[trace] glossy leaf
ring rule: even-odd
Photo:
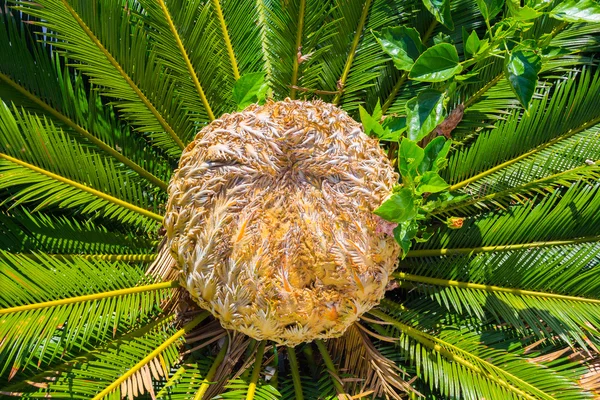
[[[555,7],[550,11],[550,15],[554,18],[569,22],[581,22],[600,23],[600,4],[593,0],[583,0],[581,1],[571,0],[558,2],[556,7]]]
[[[233,89],[233,98],[237,105],[238,110],[242,110],[251,104],[263,101],[265,99],[268,88],[268,86],[265,81],[265,75],[261,71],[256,73],[252,73],[241,76],[235,83]]]
[[[423,174],[428,171],[437,172],[445,166],[446,162],[446,158],[451,146],[451,141],[445,139],[445,138],[441,136],[432,140],[424,149],[424,156],[422,161],[418,168],[419,173]]]
[[[413,66],[409,75],[409,79],[428,82],[440,82],[451,78],[462,70],[456,48],[452,45],[447,43],[440,43],[429,48],[419,57]]]
[[[372,132],[379,137],[383,136],[385,132],[383,128],[376,118],[368,113],[362,106],[359,106],[359,112],[364,131],[368,136]]]
[[[443,107],[444,98],[444,94],[435,90],[425,90],[416,97],[408,101],[406,105],[407,121],[408,138],[417,142],[431,132],[443,119],[444,105]]]
[[[504,4],[504,0],[475,0],[484,18],[489,21],[495,17],[501,11]]]
[[[385,52],[391,57],[394,64],[399,70],[409,70],[425,48],[422,43],[419,33],[413,28],[409,28],[405,26],[400,26],[391,28],[385,28],[380,32],[373,33],[377,41]]]
[[[450,30],[454,30],[454,24],[451,16],[450,9],[450,0],[422,0],[427,9],[433,14],[437,21],[442,24]]]
[[[524,49],[514,51],[505,59],[505,74],[510,83],[511,87],[524,108],[528,109],[531,100],[537,85],[538,73],[541,69],[542,64],[540,56],[532,50]]]
[[[404,138],[401,143],[399,151],[399,169],[405,183],[412,182],[413,178],[418,174],[416,172],[423,159],[424,155],[424,150],[417,145],[414,141]]]
[[[417,187],[417,193],[437,193],[447,189],[449,185],[444,179],[440,177],[438,173],[432,171],[428,171],[422,176]]]
[[[413,220],[407,221],[400,224],[393,230],[394,237],[403,250],[402,257],[403,259],[410,249],[412,244],[412,240],[416,235],[418,231],[418,224]]]
[[[412,190],[407,188],[401,188],[398,192],[394,193],[383,202],[383,204],[374,211],[375,214],[389,221],[400,223],[407,221],[415,217],[416,213],[416,208],[414,201]]]
[[[480,47],[480,41],[476,32],[477,31],[472,31],[470,35],[468,36],[464,47],[465,51],[465,55],[470,57],[471,56],[475,55],[478,51]]]

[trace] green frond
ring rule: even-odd
[[[97,213],[100,208],[104,217],[118,218],[123,222],[142,224],[151,230],[155,225],[155,221],[161,221],[163,217],[147,209],[156,206],[157,199],[143,189],[135,179],[135,175],[128,175],[113,163],[112,159],[90,151],[67,136],[50,122],[27,114],[12,113],[4,106],[0,104],[0,122],[3,142],[0,148],[0,168],[5,172],[0,178],[0,185],[5,188],[15,188],[9,200],[12,206],[30,202],[37,202],[39,208],[54,204],[64,207],[80,208],[82,213]]]
[[[446,215],[454,213],[459,213],[462,215],[467,215],[479,213],[484,209],[489,209],[493,207],[506,208],[516,203],[524,203],[533,197],[537,194],[544,195],[552,192],[558,188],[564,188],[569,187],[573,184],[582,181],[592,183],[600,180],[600,164],[600,160],[595,161],[587,160],[590,164],[586,164],[550,175],[535,179],[523,179],[519,186],[513,187],[481,196],[475,195],[468,199],[451,203],[434,211],[433,214],[439,214]],[[521,174],[534,173],[535,166],[530,164],[528,171],[521,172]],[[485,192],[491,191],[485,186]],[[539,175],[539,167],[535,173]],[[555,160],[554,156],[548,160]],[[600,157],[600,147],[598,154]],[[568,154],[572,155],[573,151]],[[598,131],[600,134],[600,126]]]
[[[410,326],[379,310],[371,310],[371,314],[392,325],[400,331],[398,348],[415,362],[419,377],[428,382],[431,387],[440,391],[442,395],[450,397],[463,397],[469,399],[487,398],[518,399],[578,399],[589,398],[587,394],[580,390],[574,381],[553,371],[549,368],[530,363],[513,353],[487,345],[477,333],[457,328],[449,327],[436,332],[435,336]],[[393,303],[386,300],[384,306],[393,308]]]
[[[160,390],[156,394],[156,399],[183,400],[188,400],[194,395],[194,391],[202,384],[213,362],[212,357],[203,357],[199,359],[192,358],[184,360],[181,365],[171,376]]]
[[[327,32],[331,32],[332,23],[327,24],[327,18],[331,6],[326,2],[320,2],[313,0],[309,0],[305,2],[273,2],[268,4],[264,3],[260,5],[264,23],[262,35],[265,63],[268,67],[269,75],[267,79],[273,90],[275,98],[280,99],[290,96],[295,97],[296,89],[289,87],[295,85],[303,86],[313,89],[320,89],[318,85],[318,72],[311,73],[308,78],[304,78],[304,70],[314,68],[313,66],[326,50],[327,45],[323,43],[323,36],[327,37]],[[300,63],[298,59],[299,55],[310,55],[307,60]]]
[[[20,3],[18,9],[43,21],[38,23],[46,27],[54,38],[52,45],[62,50],[67,57],[74,62],[75,67],[91,78],[91,82],[99,86],[101,93],[111,98],[123,117],[135,125],[137,130],[144,132],[153,144],[172,157],[177,158],[185,146],[181,138],[188,138],[192,136],[193,126],[185,117],[185,108],[180,107],[180,101],[175,85],[169,75],[162,70],[156,59],[156,55],[150,51],[152,46],[148,39],[143,22],[137,17],[137,13],[125,9],[126,2],[97,1],[94,8],[76,0],[71,2],[55,0],[44,0],[35,4],[26,2]],[[116,36],[111,33],[120,31],[124,29],[130,33]]]
[[[237,60],[231,41],[226,21],[220,4],[220,0],[212,0],[212,4],[216,18],[218,19],[224,44],[226,48],[229,59],[230,64],[233,74],[234,80],[238,80],[240,76]]]
[[[152,172],[145,168],[156,170],[157,161],[151,152],[139,152],[140,142],[124,133],[122,128],[110,115],[111,106],[99,104],[95,90],[86,95],[81,76],[71,76],[68,67],[61,72],[60,57],[52,61],[47,47],[34,41],[22,26],[24,22],[19,20],[16,13],[5,13],[0,30],[0,52],[5,55],[5,60],[0,67],[0,98],[7,103],[12,102],[20,107],[24,107],[33,112],[45,114],[62,126],[117,160],[160,188],[166,191],[166,183],[153,174],[159,172],[164,175],[165,170]],[[120,141],[120,152],[115,149],[115,139]],[[144,167],[135,162],[137,158]],[[118,137],[112,132],[119,132]],[[16,28],[19,23],[21,28]]]
[[[103,398],[107,395],[116,390],[123,391],[122,384],[130,377],[151,361],[165,353],[171,356],[177,355],[177,349],[181,344],[181,339],[195,327],[210,315],[207,311],[204,311],[171,335],[150,352],[137,363],[122,374],[101,391],[94,396],[92,400],[99,400]]]
[[[301,375],[299,370],[298,363],[295,351],[296,349],[288,347],[287,350],[289,365],[293,383],[294,393],[295,399],[299,400],[303,400],[304,398],[302,387]]]
[[[26,253],[41,252],[49,254],[89,254],[112,261],[116,261],[125,254],[132,254],[132,262],[137,258],[155,255],[146,253],[157,247],[157,242],[149,235],[142,235],[138,232],[119,231],[98,223],[97,221],[79,220],[70,216],[60,215],[55,216],[43,211],[32,212],[26,208],[14,207],[9,210],[0,210],[0,229],[4,233],[0,237],[0,249],[16,253]]]
[[[416,249],[441,249],[485,247],[574,239],[597,236],[600,222],[600,216],[597,212],[597,208],[600,204],[600,188],[597,184],[593,186],[585,182],[580,182],[566,189],[557,189],[550,195],[538,201],[532,200],[520,205],[516,205],[504,210],[497,210],[465,219],[463,227],[457,230],[450,229],[444,226],[429,242],[417,245]]]
[[[453,133],[453,136],[462,140],[469,138],[483,128],[489,127],[491,123],[505,118],[511,110],[521,108],[508,84],[503,71],[503,59],[491,60],[475,64],[474,70],[478,71],[477,80],[468,80],[458,87],[456,103],[464,103],[466,109],[463,119]],[[552,36],[549,46],[555,46],[563,49],[568,53],[559,57],[546,60],[540,73],[542,79],[537,88],[543,92],[543,88],[563,79],[565,74],[572,73],[584,66],[593,64],[600,37],[594,36],[594,25],[568,24],[553,24],[548,30],[538,29],[534,35],[538,38],[547,33]],[[536,25],[543,25],[543,21],[551,21],[547,19],[538,19]],[[477,11],[472,12],[471,19],[478,15]],[[455,35],[461,32],[455,28]],[[478,31],[480,37],[485,33]],[[580,45],[582,40],[587,46]],[[462,42],[462,37],[456,39]]]
[[[213,120],[215,117],[197,73],[192,63],[189,54],[193,52],[186,48],[172,17],[168,5],[162,0],[140,2],[148,15],[146,20],[156,31],[153,36],[165,66],[177,74],[184,107],[188,110],[190,118],[201,124],[207,120]],[[188,4],[189,9],[185,11],[194,13],[193,4]],[[199,110],[204,110],[203,115],[198,115]],[[180,11],[174,10],[176,14]]]
[[[217,399],[239,400],[244,398],[249,399],[253,399],[255,398],[263,400],[278,400],[282,397],[278,390],[267,384],[261,384],[256,386],[251,397],[247,397],[246,394],[250,392],[250,385],[242,379],[236,379],[229,382],[225,387],[226,391],[217,397]]]
[[[41,396],[61,397],[74,395],[83,398],[91,399],[103,389],[134,367],[138,362],[178,333],[177,329],[168,322],[172,319],[168,318],[139,329],[95,349],[60,366],[59,370],[46,373],[53,378],[49,379],[42,374],[37,380],[30,383],[24,382],[16,387],[10,387],[21,398],[37,398]],[[163,369],[167,372],[178,360],[178,347],[183,343],[179,337],[175,342],[165,348],[159,355]],[[108,398],[121,398],[122,388],[118,387]]]
[[[201,400],[204,396],[210,385],[213,381],[218,369],[223,361],[225,357],[229,347],[229,341],[227,337],[219,352],[216,356],[207,372],[204,377],[197,392],[196,392],[194,396],[194,400]]]
[[[433,278],[403,273],[398,273],[394,276],[402,281],[423,283],[418,288],[440,304],[460,314],[466,313],[486,321],[490,313],[500,323],[505,322],[518,331],[523,332],[531,330],[541,337],[553,338],[559,336],[565,343],[574,347],[576,340],[581,348],[587,348],[586,337],[596,338],[600,332],[600,300],[559,294],[548,292],[538,292],[520,289]]]
[[[345,393],[339,374],[335,365],[325,345],[322,340],[316,340],[315,343],[320,353],[324,363],[327,369],[328,374],[335,388],[338,395]]]
[[[538,178],[581,165],[588,158],[594,160],[600,157],[596,139],[597,131],[596,125],[600,122],[600,112],[595,104],[600,100],[600,73],[583,70],[576,79],[571,79],[558,83],[554,92],[546,91],[543,98],[534,102],[528,113],[516,113],[493,129],[479,136],[472,145],[464,149],[459,149],[450,157],[447,178],[449,182],[453,183],[452,190],[457,190],[469,185],[467,189],[476,190],[483,185],[515,186],[519,182],[527,182],[528,176],[522,174],[529,169],[529,177]],[[569,110],[565,116],[563,110]],[[577,143],[580,147],[574,148]]]
[[[220,4],[224,19],[227,25],[227,29],[235,56],[240,75],[256,72],[260,72],[265,70],[265,64],[263,56],[263,49],[261,43],[261,30],[260,13],[261,1],[251,0],[243,1],[221,1]]]
[[[25,256],[3,252],[0,261],[0,279],[3,289],[0,295],[1,334],[4,339],[0,347],[1,375],[3,379],[10,379],[21,371],[33,371],[42,364],[46,365],[61,357],[64,352],[85,350],[119,332],[130,329],[156,315],[161,310],[157,307],[168,294],[168,284],[146,290],[126,290],[141,284],[150,283],[141,269],[124,263],[90,262],[80,258],[69,260],[58,260],[38,253],[37,261]]]

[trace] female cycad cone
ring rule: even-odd
[[[263,106],[254,105],[239,113],[227,114],[205,127],[185,150],[169,187],[169,202],[165,221],[169,246],[181,271],[181,281],[199,305],[214,314],[225,328],[240,331],[259,340],[266,339],[290,346],[316,339],[340,336],[360,315],[377,304],[384,295],[389,276],[397,264],[399,247],[388,233],[387,223],[372,213],[390,192],[398,177],[376,141],[367,137],[358,123],[333,105],[319,101],[309,102],[287,100],[280,102],[269,102]]]

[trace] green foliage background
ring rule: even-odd
[[[0,396],[27,398],[157,397],[167,399],[212,398],[344,399],[344,393],[361,396],[487,399],[582,399],[597,396],[600,332],[600,6],[596,1],[404,0],[49,0],[1,2],[0,13]],[[380,215],[400,223],[395,235],[407,253],[394,277],[398,286],[343,339],[309,343],[290,350],[226,334],[206,313],[192,309],[176,314],[168,299],[182,299],[176,282],[159,282],[146,273],[163,235],[160,229],[169,179],[183,149],[210,120],[268,96],[275,98],[321,99],[338,105],[364,124],[399,164],[403,180]],[[425,147],[431,135],[462,108],[465,113],[452,123],[445,158]],[[395,203],[415,208],[413,213],[399,213]],[[427,155],[426,165],[409,161]]]

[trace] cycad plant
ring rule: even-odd
[[[600,387],[600,68],[600,5],[595,1],[479,0],[35,0],[0,4],[0,396],[21,398],[302,399],[363,398],[592,399]],[[302,297],[300,288],[312,289],[311,297]]]

